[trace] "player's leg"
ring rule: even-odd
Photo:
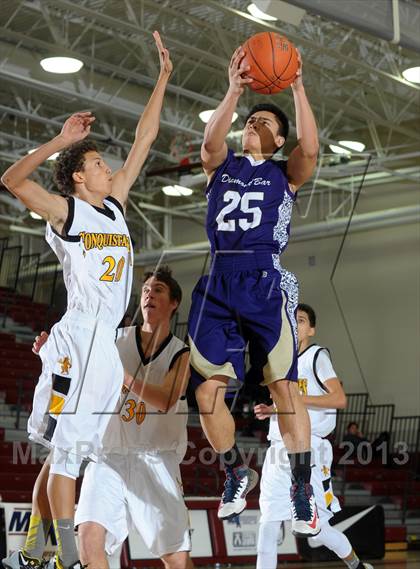
[[[23,550],[25,554],[31,557],[41,559],[45,546],[50,528],[52,524],[52,515],[48,498],[47,488],[50,466],[49,457],[47,457],[38,476],[34,485],[32,497],[32,507],[29,530]]]
[[[219,453],[226,477],[225,487],[219,507],[218,514],[219,519],[228,519],[242,512],[246,506],[246,494],[250,492],[258,482],[258,474],[246,465],[235,443],[235,422],[225,400],[226,388],[229,378],[221,376],[214,376],[201,384],[196,391],[196,397],[200,412],[200,420],[204,433],[215,451]]]
[[[76,480],[79,475],[81,464],[83,460],[80,456],[63,451],[62,449],[54,448],[51,454],[51,461],[47,487],[48,498],[53,519],[54,528],[57,540],[58,546],[57,556],[61,565],[66,569],[75,566],[79,564],[79,557],[76,544],[75,535],[74,513],[76,486]]]
[[[193,569],[194,566],[188,552],[184,551],[182,552],[177,552],[165,555],[164,554],[161,558],[164,565],[165,569]]]
[[[225,490],[219,507],[218,516],[224,520],[238,514],[246,507],[245,495],[257,484],[258,474],[245,464],[235,444],[235,426],[233,418],[225,402],[225,395],[228,382],[239,388],[241,382],[244,378],[244,364],[245,342],[241,335],[231,308],[226,305],[227,291],[231,285],[231,277],[216,272],[212,277],[205,277],[199,281],[193,293],[191,310],[188,323],[191,354],[191,381],[196,390],[196,396],[199,408],[201,424],[206,435],[214,450],[220,454],[226,476]]]
[[[125,497],[126,487],[121,474],[104,462],[98,463],[90,462],[85,471],[81,491],[75,518],[75,523],[78,527],[80,554],[80,560],[83,565],[89,564],[89,569],[106,569],[108,565],[106,554],[112,555],[128,536],[128,517],[127,506]]]
[[[42,558],[47,538],[52,522],[52,517],[49,504],[47,492],[47,484],[49,473],[49,458],[47,458],[38,476],[34,485],[32,497],[32,508],[28,532],[23,549],[14,551],[2,561],[4,566],[8,569],[28,569],[28,567],[35,569],[40,568],[42,564]]]
[[[315,543],[321,544],[325,546],[335,553],[350,569],[371,569],[370,565],[364,565],[359,559],[354,551],[350,542],[346,536],[329,523],[334,514],[341,509],[339,502],[335,496],[333,491],[331,475],[331,466],[333,458],[333,453],[331,444],[328,440],[313,436],[312,440],[314,463],[311,480],[313,487],[319,515],[320,519],[321,529],[320,533],[314,537]]]
[[[277,569],[277,546],[281,528],[283,522],[275,521],[264,521],[259,523],[259,530],[257,548],[257,560],[256,569]]]
[[[259,504],[261,513],[259,528],[257,548],[257,569],[277,569],[277,545],[281,530],[284,539],[284,528],[282,520],[290,519],[290,500],[289,496],[290,474],[286,450],[281,443],[277,442],[271,444],[266,453],[261,475]]]
[[[226,388],[229,378],[222,376],[214,376],[200,384],[196,390],[196,398],[200,412],[200,420],[202,427],[207,439],[213,448],[218,453],[224,453],[230,450],[234,446],[235,440],[235,422],[225,401]]]
[[[256,286],[261,307],[257,318],[248,318],[247,325],[248,330],[251,364],[262,371],[264,379],[263,384],[268,387],[277,409],[280,432],[288,450],[293,482],[291,490],[292,530],[295,535],[307,536],[316,535],[319,531],[319,520],[312,488],[310,484],[311,474],[310,430],[309,415],[299,396],[297,385],[297,360],[298,354],[296,313],[298,294],[297,280],[290,272],[265,271],[266,277],[261,279]],[[245,311],[253,313],[257,310],[252,306],[246,306]]]
[[[88,565],[89,569],[108,569],[109,565],[105,551],[105,545],[106,529],[101,524],[94,522],[83,522],[78,527],[78,532],[80,555],[80,560],[83,565]]]
[[[321,527],[320,533],[316,536],[312,538],[316,543],[323,545],[335,553],[345,564],[350,569],[372,569],[372,565],[368,564],[362,563],[354,551],[350,542],[346,536],[341,532],[337,530],[326,521]]]

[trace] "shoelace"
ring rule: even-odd
[[[307,484],[299,483],[294,485],[292,492],[292,497],[294,508],[294,512],[295,518],[306,521],[310,521],[312,518],[312,511],[309,498],[307,492]]]
[[[224,503],[230,502],[234,500],[236,493],[243,479],[237,479],[232,469],[226,468],[226,479],[224,485],[224,491],[222,497],[223,504]]]

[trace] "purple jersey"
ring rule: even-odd
[[[226,159],[216,170],[207,189],[208,208],[206,228],[213,255],[216,251],[262,251],[277,255],[284,251],[288,243],[292,211],[295,195],[290,189],[285,172],[287,162],[277,162],[273,160],[256,161],[250,156],[235,157],[234,152],[229,150]]]

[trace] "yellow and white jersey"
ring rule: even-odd
[[[104,201],[104,208],[99,208],[73,196],[68,199],[69,214],[63,228],[63,235],[58,234],[47,222],[46,239],[58,258],[63,268],[63,274],[68,297],[67,302],[67,311],[76,310],[97,319],[101,319],[109,325],[116,328],[124,315],[130,298],[132,282],[133,260],[132,246],[122,206],[115,198],[107,197]]]
[[[320,396],[329,392],[324,385],[325,381],[337,377],[332,365],[328,350],[318,345],[314,344],[305,349],[298,357],[298,378],[299,389],[302,395]],[[311,425],[311,432],[312,436],[325,437],[335,429],[336,423],[336,409],[308,408]],[[277,441],[282,440],[278,425],[277,415],[273,414],[270,419],[270,424],[268,438],[270,440]]]
[[[113,454],[126,454],[138,451],[162,451],[175,450],[179,456],[181,461],[186,451],[187,445],[187,433],[188,405],[185,398],[180,398],[173,407],[163,412],[143,401],[134,393],[123,387],[117,407],[118,412],[112,416],[103,440],[104,452],[109,462]],[[189,348],[178,338],[170,334],[150,357],[146,358],[142,348],[140,326],[131,326],[119,330],[116,343],[124,369],[132,376],[154,385],[159,385],[164,382],[166,374],[176,365],[179,358],[184,352],[189,352]]]

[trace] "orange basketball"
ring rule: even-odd
[[[277,93],[288,87],[295,79],[299,64],[297,51],[293,44],[285,37],[273,32],[263,32],[254,35],[247,40],[243,46],[245,52],[244,63],[250,66],[247,76],[254,80],[247,85],[255,92],[265,94],[272,94]]]

